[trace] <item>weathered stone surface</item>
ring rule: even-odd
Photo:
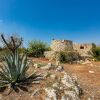
[[[80,52],[78,53],[82,56],[91,57],[88,52],[90,52],[92,48],[92,44],[82,44],[74,43],[73,46],[74,50],[77,50],[75,51]]]
[[[44,51],[44,56],[51,61],[56,59],[56,52],[54,51],[46,51],[45,53]]]
[[[53,74],[49,76],[53,79],[56,79],[56,75],[54,74]]]
[[[68,97],[68,100],[80,100],[79,96],[74,92],[76,91],[65,91],[65,95],[69,96]]]
[[[61,100],[70,100],[70,98],[68,96],[64,95],[61,97]]]
[[[51,51],[47,51],[44,53],[45,57],[49,59],[49,60],[53,60],[56,59],[56,55],[57,57],[56,53],[59,52],[75,52],[79,53],[80,56],[85,57],[90,57],[92,56],[88,53],[91,52],[92,46],[92,44],[76,44],[69,40],[53,40],[51,44]]]
[[[52,97],[53,100],[57,100],[57,96],[56,91],[55,89],[48,87],[50,88],[45,88],[45,92],[47,93],[47,96],[50,100]]]
[[[56,70],[56,71],[60,71],[60,72],[64,71],[64,70],[63,66],[58,66]]]
[[[95,72],[90,70],[89,73],[94,74]]]
[[[80,97],[80,88],[78,84],[76,84],[76,81],[69,75],[65,72],[63,70],[64,76],[51,85],[52,86],[47,87],[44,89],[47,95],[45,98],[45,100],[60,100],[58,98],[58,94],[62,92],[60,91],[63,91],[63,94],[61,96],[61,100],[80,100],[79,95]]]
[[[73,49],[73,42],[68,40],[53,40],[51,45],[51,49],[54,51],[61,52],[61,51],[65,52],[68,51],[72,51]]]
[[[37,68],[38,68],[38,64],[34,64],[34,67]]]
[[[45,69],[49,70],[49,69],[53,68],[53,67],[52,63],[48,63],[46,66],[42,67],[41,68],[41,69]]]

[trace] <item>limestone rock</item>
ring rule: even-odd
[[[41,68],[41,69],[45,69],[49,70],[49,69],[53,68],[52,63],[48,63],[46,66],[42,67]]]
[[[53,79],[56,79],[56,75],[54,74],[53,74],[49,76]]]
[[[75,91],[63,91],[65,92],[65,96],[66,95],[70,98],[67,100],[80,100],[79,96],[77,95]]]
[[[38,68],[38,64],[34,64],[34,67],[37,68]]]
[[[57,97],[56,90],[52,88],[45,88],[45,92],[47,93],[47,97],[54,99],[52,100],[57,100]],[[49,99],[48,98],[48,100],[49,100]]]
[[[69,96],[65,95],[64,94],[61,98],[61,100],[71,100],[71,98]]]
[[[95,72],[90,70],[89,73],[94,74]]]
[[[60,72],[64,71],[64,70],[63,66],[58,66],[56,70],[56,71],[60,71]]]

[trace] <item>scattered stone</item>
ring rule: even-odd
[[[76,95],[78,95],[79,97],[81,89],[79,85],[75,83],[77,82],[76,81],[72,79],[74,78],[70,77],[67,73],[65,73],[63,78],[61,80],[62,84],[63,84],[70,89],[70,90],[75,91]]]
[[[87,60],[81,64],[83,64],[83,65],[87,64],[91,64],[92,63],[88,60]]]
[[[89,73],[94,74],[96,72],[92,71],[89,71]]]
[[[68,100],[80,100],[79,96],[77,95],[75,91],[64,91],[65,95],[66,95],[68,96]]]
[[[48,77],[50,77],[51,73],[48,71],[42,74],[44,79]]]
[[[60,71],[60,72],[64,71],[64,70],[63,66],[58,66],[56,70],[56,71]]]
[[[48,87],[50,88],[45,88],[45,92],[47,93],[47,97],[51,98],[49,99],[46,100],[50,100],[52,97],[53,100],[57,100],[57,96],[56,91],[55,89]]]
[[[38,68],[38,64],[34,64],[34,67],[37,68]]]
[[[50,68],[52,67],[52,63],[48,63],[47,67],[48,65],[48,68]]]
[[[53,74],[49,76],[53,79],[56,79],[56,75],[54,74]]]
[[[59,88],[59,83],[55,83],[51,86],[54,88]]]
[[[40,84],[40,81],[34,81],[31,83],[36,84]]]
[[[45,100],[51,100],[51,98],[49,97],[45,97]]]
[[[62,83],[68,87],[70,87],[74,85],[73,80],[69,75],[65,73],[63,78],[61,80]]]
[[[72,77],[74,81],[77,81],[78,79],[76,75],[77,74],[72,74]]]
[[[67,95],[63,95],[61,98],[61,100],[70,100],[68,96]]]
[[[23,95],[18,95],[21,97]]]
[[[42,76],[40,76],[34,79],[34,81],[44,80],[43,79],[45,78]]]
[[[93,67],[94,66],[91,62],[90,66]]]
[[[40,90],[38,89],[34,90],[35,91],[31,94],[31,98],[32,97],[36,95],[38,95]]]
[[[59,66],[60,65],[60,61],[56,61],[56,66]]]
[[[0,100],[3,100],[3,98],[1,94],[0,95]]]
[[[48,63],[46,66],[42,67],[41,68],[41,69],[45,69],[46,70],[47,69],[48,70],[52,68],[52,63]]]

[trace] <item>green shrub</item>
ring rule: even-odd
[[[96,60],[100,60],[100,47],[94,47],[96,48],[92,48],[92,55]]]
[[[59,61],[63,63],[67,63],[65,62],[69,63],[73,63],[71,62],[76,61],[80,59],[80,57],[78,53],[74,52],[66,52],[68,53],[64,52],[60,52],[59,55]]]
[[[41,41],[33,40],[35,41],[31,41],[29,44],[28,51],[28,56],[35,57],[39,58],[37,57],[43,57],[44,55],[44,51],[46,51],[50,49],[48,45],[45,43]]]
[[[22,54],[26,52],[26,48],[22,47],[21,47],[19,48],[18,49],[19,53]]]

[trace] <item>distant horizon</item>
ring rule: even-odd
[[[92,42],[99,45],[100,43],[100,1],[98,0],[53,0],[8,0],[10,1],[4,0],[0,0],[0,32],[6,33],[4,34],[6,35],[10,35],[13,33],[17,33],[24,38],[24,44],[25,48],[28,44],[28,41],[36,39],[37,40],[39,40],[47,42],[49,45],[53,38],[63,40],[63,39],[70,40],[77,43],[92,43]]]

